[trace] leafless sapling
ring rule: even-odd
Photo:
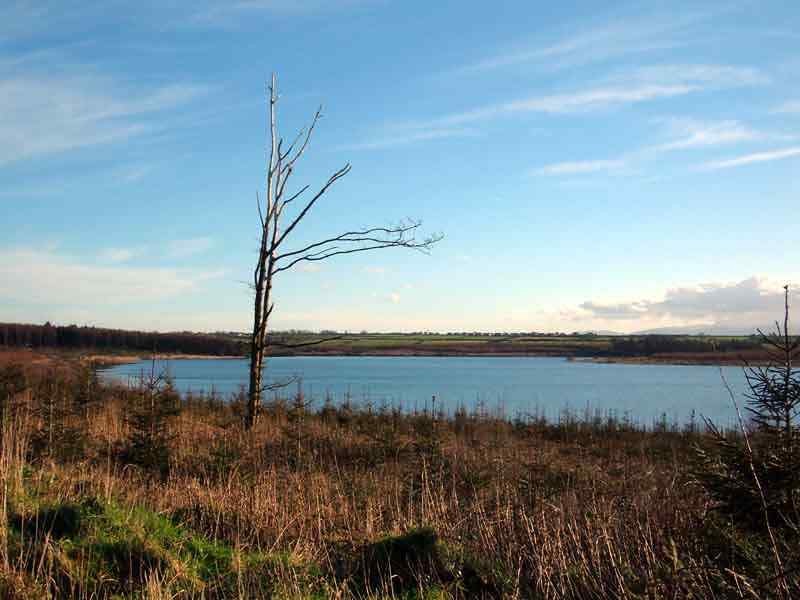
[[[245,427],[250,430],[256,422],[263,392],[270,388],[262,383],[264,361],[271,344],[268,328],[269,320],[274,308],[273,291],[275,277],[302,263],[317,262],[341,255],[387,248],[406,248],[426,252],[443,237],[437,234],[417,239],[421,221],[407,220],[395,225],[359,228],[297,247],[289,247],[293,234],[323,195],[339,180],[350,172],[352,165],[346,164],[331,175],[324,185],[302,202],[298,202],[311,188],[305,185],[290,193],[287,187],[297,162],[303,155],[322,115],[321,108],[317,110],[309,126],[298,134],[286,148],[277,127],[277,82],[274,74],[268,87],[269,148],[264,197],[256,196],[261,231],[258,257],[253,274],[254,308],[250,350],[249,389],[245,414]],[[290,218],[289,213],[294,207],[286,209],[296,202],[299,208]]]

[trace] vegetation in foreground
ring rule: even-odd
[[[404,415],[389,409],[306,405],[302,397],[270,401],[252,432],[242,429],[243,398],[182,398],[156,373],[135,389],[102,386],[85,365],[51,363],[41,367],[6,365],[0,375],[2,409],[0,587],[5,598],[788,598],[800,594],[797,461],[796,431],[788,439],[767,423],[744,439],[735,433],[663,426],[647,432],[606,416],[580,420],[567,414],[555,425],[524,417],[513,422],[463,410],[448,420],[428,413]],[[747,473],[759,473],[760,494]],[[786,389],[797,397],[797,381]]]

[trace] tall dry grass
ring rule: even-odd
[[[90,402],[77,411],[67,409],[79,379],[54,374],[28,377],[26,391],[15,394],[16,417],[5,413],[1,459],[5,532],[8,528],[10,503],[23,520],[37,517],[13,498],[26,494],[60,503],[85,503],[88,498],[163,516],[183,530],[232,550],[234,558],[256,554],[277,558],[257,576],[232,567],[232,584],[217,588],[187,588],[179,564],[143,565],[128,591],[150,597],[364,597],[444,597],[563,598],[769,598],[775,591],[775,583],[760,575],[763,570],[716,521],[707,497],[692,476],[694,447],[706,443],[704,432],[667,426],[651,432],[611,418],[583,420],[570,416],[553,425],[537,419],[514,421],[461,411],[450,417],[327,405],[311,408],[300,398],[271,401],[253,432],[242,430],[240,400],[192,397],[175,400],[180,411],[168,421],[168,468],[149,470],[125,459],[133,421],[127,416],[142,391],[98,385]],[[6,579],[26,582],[15,587],[57,598],[58,561],[37,550],[39,563],[3,555]],[[59,438],[67,450],[41,444],[32,452],[26,440],[40,438],[45,422],[43,393],[56,394],[64,405],[62,431],[80,433],[81,454],[74,455],[74,440]],[[111,595],[112,584],[73,585],[69,594],[79,597]],[[46,539],[53,557],[63,550],[63,543]],[[409,569],[405,555],[404,543],[419,560]],[[798,573],[788,576],[794,592],[800,594]],[[426,532],[427,537],[401,538],[410,532]]]

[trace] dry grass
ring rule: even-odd
[[[134,516],[122,521],[159,555],[123,582],[72,582],[68,596],[107,597],[114,593],[150,598],[205,597],[394,597],[613,598],[766,598],[776,591],[726,537],[720,538],[705,496],[690,476],[694,443],[704,443],[704,434],[685,431],[642,431],[611,420],[514,423],[484,415],[457,414],[453,419],[318,406],[313,412],[299,400],[271,403],[253,432],[242,431],[238,403],[184,398],[179,416],[170,419],[169,470],[166,476],[126,464],[120,457],[131,432],[128,414],[140,391],[97,387],[88,410],[63,412],[67,430],[81,433],[82,452],[77,458],[46,445],[27,453],[27,440],[36,438],[43,426],[41,385],[29,374],[26,391],[16,395],[16,409],[5,414],[2,455],[3,509],[9,507],[2,536],[6,594],[27,597],[64,597],[63,572],[70,545],[47,536],[36,550],[16,540],[17,556],[6,539],[17,534],[9,524],[12,512],[24,521],[41,515],[43,505],[85,505],[88,498]],[[202,540],[226,555],[225,585],[199,582],[203,562],[175,545],[178,539],[188,548]],[[46,388],[67,407],[78,380],[51,375],[61,382]],[[259,569],[241,566],[253,557],[271,566]],[[155,525],[135,511],[144,511],[171,525]],[[159,543],[159,527],[171,532]],[[796,574],[791,588],[800,594]],[[23,547],[33,554],[19,558]]]

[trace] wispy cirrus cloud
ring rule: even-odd
[[[86,147],[118,142],[158,130],[163,124],[159,118],[163,113],[185,105],[208,92],[208,87],[189,84],[172,84],[148,91],[132,90],[118,83],[91,76],[69,77],[26,76],[0,77],[0,165]]]
[[[750,67],[706,64],[689,65],[661,65],[641,68],[614,74],[588,87],[555,94],[537,95],[511,101],[491,104],[465,111],[453,113],[424,122],[412,124],[419,128],[451,128],[502,117],[528,113],[540,113],[554,115],[584,113],[604,110],[641,103],[684,96],[694,93],[747,86],[768,84],[769,78],[758,70]]]
[[[682,83],[695,86],[699,89],[704,90],[724,89],[747,86],[765,85],[772,82],[771,77],[758,68],[746,66],[717,64],[661,64],[640,67],[631,71],[621,71],[609,79],[613,80],[648,83],[661,83],[665,82]]]
[[[595,111],[621,105],[632,104],[659,99],[685,95],[697,90],[697,86],[680,83],[661,85],[647,84],[632,86],[600,86],[568,93],[539,96],[486,106],[462,112],[450,114],[433,121],[433,125],[446,126],[459,125],[522,113],[564,114]]]
[[[195,25],[208,26],[228,26],[241,20],[261,14],[284,16],[304,16],[322,13],[328,14],[337,11],[354,8],[363,5],[377,4],[380,0],[240,0],[228,2],[203,1],[196,3],[194,12],[189,15],[189,22]]]
[[[361,141],[342,145],[337,147],[338,150],[350,150],[354,151],[367,150],[377,150],[410,145],[416,143],[442,139],[468,137],[476,135],[475,131],[467,128],[444,127],[427,129],[412,125],[406,128],[398,126],[377,134]]]
[[[789,136],[754,129],[737,120],[715,121],[700,121],[692,119],[670,119],[666,122],[669,141],[642,147],[632,151],[621,157],[581,161],[570,161],[558,162],[534,169],[529,173],[541,176],[564,176],[602,173],[609,175],[628,173],[634,166],[641,166],[663,153],[765,141],[795,139]],[[711,170],[713,164],[718,168],[723,168],[724,164],[712,163],[707,163],[705,168]],[[725,164],[729,161],[719,161]],[[737,166],[735,163],[727,166]],[[758,154],[749,156],[762,156]]]
[[[139,27],[158,30],[168,27],[198,27],[212,28],[246,24],[255,17],[262,16],[301,17],[320,14],[328,14],[365,5],[378,4],[384,0],[234,0],[223,2],[216,0],[179,0],[167,2],[160,0],[141,0],[133,5],[129,3],[94,0],[61,0],[57,2],[33,2],[26,0],[4,0],[0,5],[0,41],[21,39],[66,32],[80,31],[107,19],[112,10],[118,22],[135,25]]]
[[[697,169],[703,171],[726,169],[738,167],[756,163],[769,162],[788,159],[800,156],[800,147],[785,148],[748,154],[728,159],[703,162]]]
[[[521,43],[483,59],[457,69],[457,73],[484,72],[513,66],[530,65],[550,70],[596,63],[626,56],[643,54],[672,49],[696,43],[695,37],[689,35],[694,26],[711,16],[713,11],[685,13],[678,15],[654,15],[647,18],[632,17],[574,31],[548,43]]]
[[[148,164],[136,164],[122,167],[119,168],[114,171],[113,176],[120,181],[127,184],[134,183],[142,180],[153,171],[153,166]]]
[[[533,170],[530,174],[544,176],[560,176],[586,174],[602,172],[607,174],[619,172],[625,170],[628,166],[628,162],[623,159],[609,159],[605,160],[571,161],[555,163],[538,168]]]
[[[729,120],[716,122],[700,121],[689,119],[672,119],[669,124],[672,140],[664,143],[653,146],[650,150],[659,152],[679,150],[765,140],[775,136],[754,129],[736,120]]]

